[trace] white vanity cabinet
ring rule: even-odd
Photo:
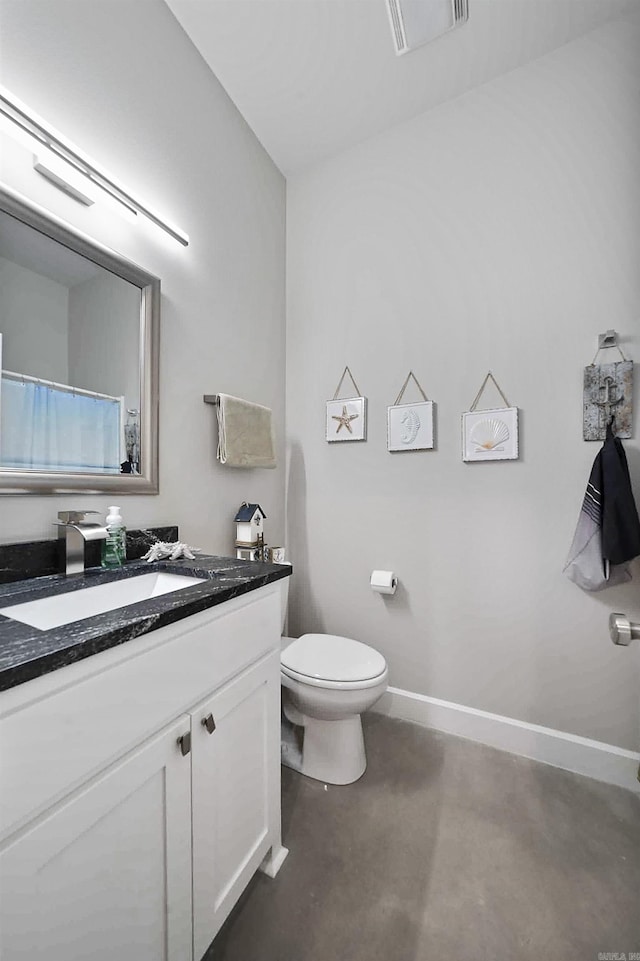
[[[160,961],[191,958],[191,803],[189,779],[184,760],[176,750],[177,737],[189,728],[187,716],[135,751],[33,823],[0,853],[1,900],[0,905],[0,956],[3,961],[42,961],[71,959]]]
[[[273,793],[279,791],[279,781],[271,777],[272,757],[280,751],[279,711],[276,728],[270,716],[278,695],[274,696],[273,685],[280,685],[279,655],[269,655],[200,705],[192,716],[193,872],[194,958],[201,958],[269,848],[269,838],[280,829],[273,816],[279,817],[279,799]]]
[[[286,855],[280,840],[280,729],[279,585],[274,583],[0,694],[0,961],[117,961],[199,961],[260,862],[273,875]]]

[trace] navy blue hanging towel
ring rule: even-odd
[[[627,563],[640,554],[640,522],[631,486],[628,464],[622,442],[614,435],[611,424],[607,428],[605,441],[593,464],[573,541],[564,571],[571,580],[584,590],[593,592],[628,581],[632,578]]]

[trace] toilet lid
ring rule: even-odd
[[[386,668],[386,661],[380,653],[367,645],[349,638],[326,634],[306,634],[292,643],[282,652],[281,661],[283,669],[292,671],[305,676],[328,681],[354,681],[371,679],[382,675]]]

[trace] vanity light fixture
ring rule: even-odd
[[[185,232],[162,217],[144,202],[134,197],[119,181],[68,139],[22,102],[4,86],[0,85],[0,113],[41,145],[45,145],[51,151],[132,212],[142,214],[184,246],[189,245],[189,237]]]
[[[33,155],[33,166],[35,170],[63,191],[85,206],[92,206],[95,202],[93,197],[89,195],[81,181],[81,175],[58,157],[47,148]]]
[[[98,203],[101,208],[111,209],[131,224],[135,224],[137,220],[137,210],[125,205],[111,194],[105,192],[78,170],[41,143],[33,157],[33,168],[42,176],[78,202],[88,207]],[[25,140],[28,149],[33,149],[33,139],[28,135],[14,127],[9,132],[9,136],[19,141]],[[3,126],[11,127],[8,121],[0,114],[0,133]]]

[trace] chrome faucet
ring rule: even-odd
[[[58,521],[53,523],[58,527],[58,538],[65,541],[65,572],[67,576],[84,572],[85,566],[85,541],[105,539],[108,533],[106,527],[96,523],[85,521],[86,516],[91,514],[96,515],[100,512],[91,510],[87,511],[58,511]]]

